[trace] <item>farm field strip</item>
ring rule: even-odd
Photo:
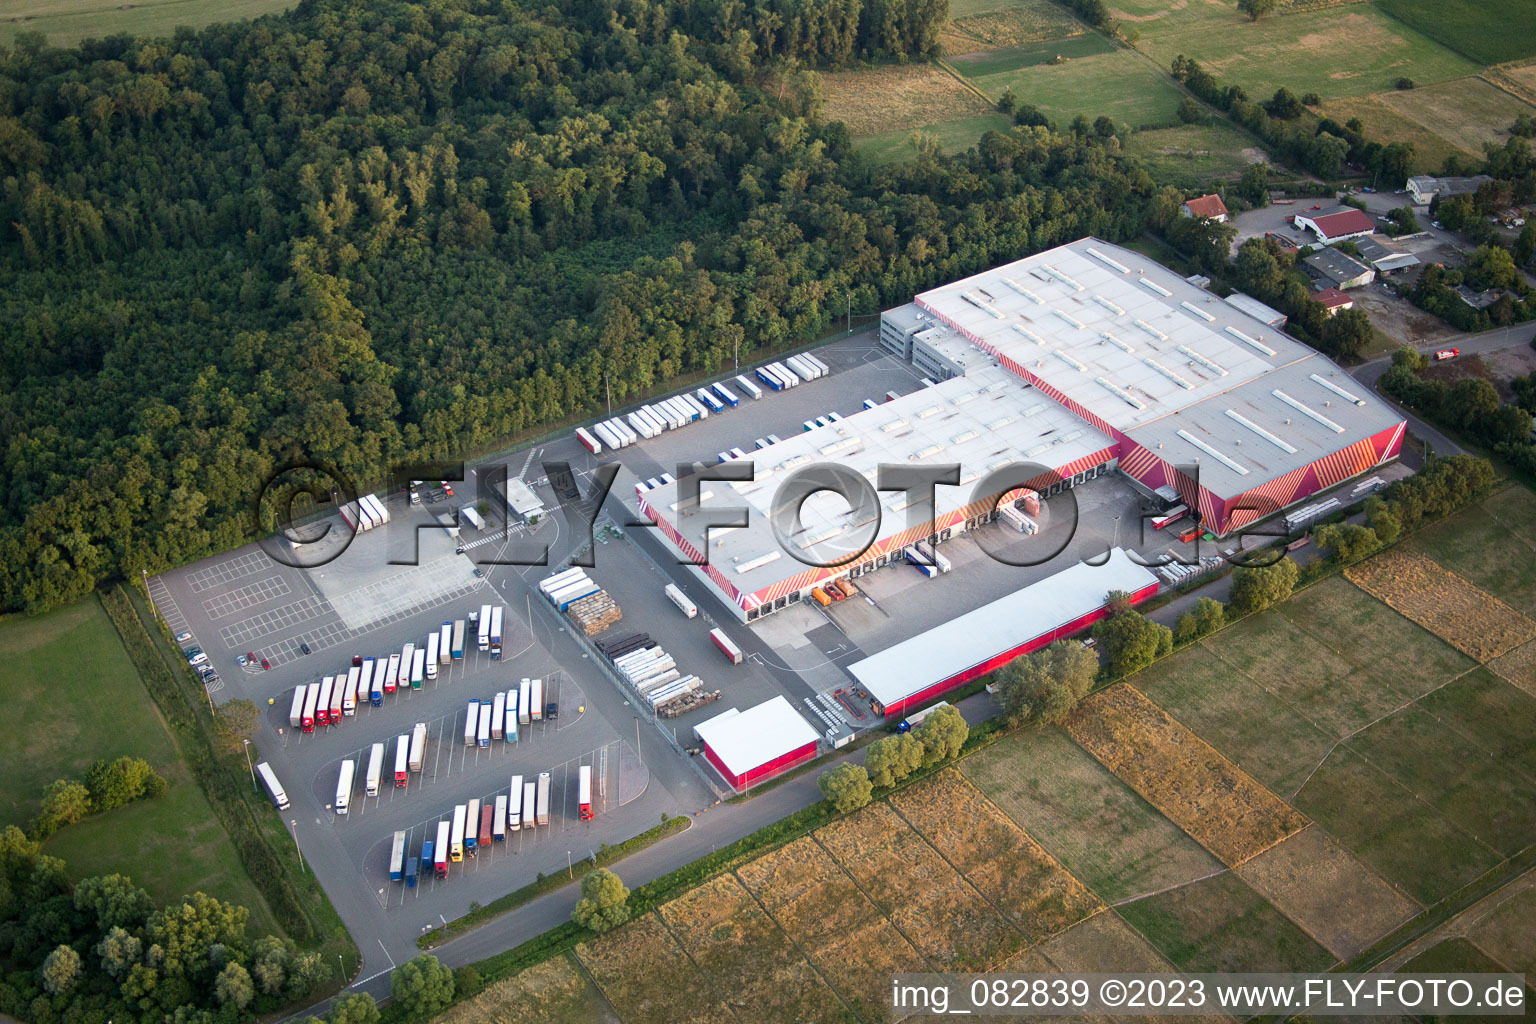
[[[477,995],[454,1005],[435,1019],[434,1024],[573,1024],[608,1017],[612,1012],[594,985],[582,974],[568,955],[560,955],[491,985]]]
[[[1073,925],[1101,909],[1103,904],[1011,819],[1006,817],[953,767],[897,794],[890,800],[897,811],[975,887],[1018,926],[1030,943],[1037,943]]]
[[[939,970],[978,970],[1001,965],[1024,945],[1023,937],[977,891],[885,802],[878,802],[815,832],[816,839],[844,868],[865,893]]]
[[[737,875],[750,892],[850,1006],[866,1021],[887,1020],[890,975],[901,972],[921,972],[934,969],[814,839],[807,835],[737,868]]]
[[[1536,622],[1427,557],[1398,547],[1345,570],[1346,578],[1480,662],[1486,662],[1536,638]]]
[[[821,77],[825,100],[821,115],[825,121],[844,121],[852,135],[859,137],[923,127],[960,118],[988,113],[989,108],[950,75],[937,67],[925,64],[876,68],[857,71],[828,73]]]
[[[625,1024],[692,1024],[696,1022],[715,1024],[733,1024],[735,1018],[723,1003],[702,998],[700,994],[711,991],[705,978],[655,913],[650,913],[606,934],[576,946],[575,954]]]
[[[1511,486],[1448,519],[1417,532],[1401,546],[1409,551],[1417,552],[1527,615],[1536,615],[1536,544],[1531,538],[1536,535],[1536,497],[1524,487]]]
[[[1532,641],[1510,651],[1489,662],[1488,667],[1502,678],[1536,698],[1536,641]]]
[[[1314,823],[1234,870],[1246,883],[1342,961],[1353,956],[1417,912],[1420,906],[1364,865]]]
[[[1022,730],[963,760],[959,769],[1001,809],[1108,903],[1137,898],[1223,870],[1220,862],[1059,729]]]
[[[701,972],[715,995],[735,1012],[742,1024],[786,1022],[844,1021],[850,1016],[839,998],[734,874],[727,872],[658,907],[658,914]]]
[[[1238,865],[1304,827],[1307,819],[1128,684],[1122,683],[1087,697],[1066,724],[1069,735],[1161,812],[1229,866]]]

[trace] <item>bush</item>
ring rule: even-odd
[[[454,974],[434,956],[421,955],[398,967],[391,976],[391,997],[411,1017],[423,1020],[429,1019],[447,1006],[453,999],[456,991]]]
[[[148,795],[153,785],[155,792],[164,792],[166,785],[164,779],[158,777],[149,764],[141,758],[123,756],[112,761],[100,760],[87,772],[86,785],[90,792],[93,808],[98,812],[116,808]],[[159,779],[158,787],[151,783],[152,779]]]
[[[1299,578],[1299,567],[1288,555],[1270,566],[1258,567],[1239,566],[1234,570],[1230,601],[1230,606],[1237,615],[1246,615],[1260,611],[1288,598],[1292,593]]]
[[[599,868],[584,875],[581,882],[581,897],[573,910],[572,921],[599,934],[606,932],[626,921],[629,916],[628,901],[630,893],[616,874],[606,869]]]
[[[1339,561],[1346,564],[1356,562],[1380,549],[1382,542],[1372,528],[1346,522],[1319,526],[1314,533],[1314,540],[1320,548],[1332,551]]]
[[[455,969],[453,973],[454,990],[457,998],[469,998],[479,993],[484,988],[484,983],[478,968],[473,965],[466,965]]]
[[[87,787],[75,780],[57,779],[47,788],[39,816],[32,822],[29,832],[33,839],[40,842],[50,837],[65,825],[80,821],[93,810]]]
[[[1225,608],[1218,600],[1207,597],[1199,599],[1193,609],[1180,616],[1174,632],[1175,639],[1179,644],[1188,643],[1210,634],[1221,628],[1225,623]]]
[[[861,765],[845,762],[821,775],[817,782],[823,795],[839,813],[848,813],[868,805],[871,800],[873,787],[868,771]]]
[[[1414,89],[1416,84],[1413,79],[1406,77],[1399,77],[1394,83],[1394,87],[1398,90],[1405,91]]]

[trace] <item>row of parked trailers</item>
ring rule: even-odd
[[[560,612],[564,612],[574,603],[599,592],[602,588],[589,578],[583,568],[575,567],[555,573],[541,581],[539,585],[540,591]]]
[[[384,697],[406,688],[421,689],[425,682],[436,679],[440,667],[464,658],[465,620],[442,622],[440,629],[428,635],[422,644],[406,643],[399,654],[375,658],[356,657],[347,672],[295,687],[290,712],[290,727],[312,733],[317,725],[338,725],[344,717],[351,717],[362,702],[382,707]],[[484,605],[481,610],[479,620],[484,641],[481,649],[490,651],[493,658],[500,657],[502,606]]]
[[[465,746],[488,747],[492,740],[519,741],[519,726],[542,721],[544,717],[544,690],[542,678],[525,678],[520,681],[519,686],[496,692],[492,698],[483,700],[475,699],[468,702],[463,738]]]
[[[422,772],[427,734],[427,723],[415,723],[411,733],[399,735],[395,740],[392,778],[393,788],[407,789],[409,774]],[[375,797],[380,794],[386,760],[386,743],[378,742],[371,746],[364,779],[364,792],[366,797]],[[333,808],[336,814],[347,814],[355,787],[356,762],[347,758],[341,762],[337,789]]]
[[[624,416],[601,421],[590,428],[580,427],[574,432],[578,440],[591,454],[599,454],[606,448],[614,450],[654,437],[667,430],[680,428],[739,405],[742,394],[755,401],[763,396],[763,389],[744,373],[730,382],[720,382],[643,406]],[[759,368],[754,372],[758,381],[775,391],[785,390],[807,380],[817,379],[830,373],[828,365],[811,355],[797,355]]]
[[[520,775],[511,776],[509,790],[486,799],[477,799],[455,806],[451,817],[439,821],[431,838],[424,839],[419,857],[408,855],[406,831],[394,832],[388,874],[393,881],[404,881],[407,887],[415,887],[421,866],[427,864],[438,878],[447,878],[450,864],[462,862],[466,856],[473,857],[478,849],[506,839],[508,832],[549,826],[552,774],[544,771],[532,780]],[[578,771],[578,807],[581,821],[594,819],[591,766],[581,765]]]
[[[341,516],[351,530],[360,532],[382,526],[390,520],[390,513],[381,501],[373,494],[364,494],[355,501],[344,503],[340,509]]]

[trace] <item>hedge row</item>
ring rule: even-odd
[[[100,593],[101,601],[161,713],[177,737],[179,750],[236,848],[245,869],[284,931],[299,944],[312,945],[320,938],[317,929],[260,828],[244,795],[247,787],[242,776],[238,781],[220,764],[208,739],[214,724],[210,713],[197,711],[204,705],[193,701],[157,652],[143,622],[120,586]]]
[[[417,945],[424,949],[431,949],[461,932],[487,922],[550,892],[555,891],[573,882],[572,878],[561,879],[557,874],[546,876],[541,874],[534,882],[504,895],[486,905],[477,907],[443,927],[433,929],[418,938]],[[595,856],[583,859],[584,871],[610,864],[690,827],[693,820],[685,816],[673,816],[660,824],[615,846],[601,845]]]

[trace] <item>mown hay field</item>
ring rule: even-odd
[[[1422,799],[1345,745],[1335,751],[1293,798],[1294,804],[1378,873],[1424,905],[1435,903],[1496,865],[1502,859],[1492,848],[1477,840],[1429,802]]]
[[[821,117],[827,121],[844,121],[852,135],[859,137],[915,128],[987,113],[990,108],[945,71],[933,66],[924,64],[887,67],[823,74],[822,83],[825,100]]]
[[[816,831],[816,838],[903,933],[940,970],[980,970],[1001,965],[1024,945],[1022,936],[995,911],[977,891],[885,802],[878,802],[857,813]]]
[[[511,977],[490,986],[477,995],[455,1005],[434,1020],[434,1024],[617,1024],[618,1019],[600,994],[567,956],[563,955],[526,969]]]
[[[1305,817],[1237,767],[1127,683],[1094,694],[1082,702],[1065,726],[1071,737],[1174,822],[1230,867],[1244,862],[1306,825]]]
[[[734,1011],[741,1024],[778,1024],[783,1021],[814,1022],[852,1021],[852,1014],[734,875],[724,873],[660,907],[657,911],[706,979],[712,993]]]
[[[625,1024],[731,1024],[735,1019],[725,1005],[711,996],[707,982],[659,918],[652,913],[626,923],[622,927],[577,946],[575,953]]]
[[[1011,46],[1026,42],[1063,39],[1088,34],[1087,26],[1070,14],[1066,8],[1050,0],[1013,0],[1009,2],[994,0],[957,0],[950,5],[950,21],[941,34],[945,55],[963,54],[979,47]]]
[[[1221,645],[1224,634],[1203,644],[1192,645],[1156,663],[1134,677],[1137,688],[1212,745],[1234,763],[1279,794],[1290,794],[1315,769],[1333,746],[1335,738],[1308,719],[1306,707],[1297,708],[1219,659],[1211,648]]]
[[[819,971],[864,1021],[890,1020],[889,987],[892,973],[929,971],[930,965],[813,838],[803,837],[740,867],[736,874]]]
[[[1314,823],[1236,869],[1238,876],[1339,959],[1349,959],[1419,911],[1419,905],[1345,850]]]
[[[1401,548],[1395,548],[1346,570],[1346,578],[1482,663],[1536,638],[1536,622],[1427,557]]]
[[[1117,907],[1124,918],[1180,970],[1193,972],[1322,971],[1335,962],[1336,958],[1230,871]]]
[[[955,769],[948,769],[892,797],[892,804],[976,889],[1014,922],[1030,943],[1037,943],[1079,922],[1102,907],[1100,901],[1023,830],[994,806]]]
[[[979,789],[1105,901],[1119,901],[1178,885],[1220,870],[1221,863],[1060,730],[1031,729],[1015,733],[963,760],[958,767]]]

